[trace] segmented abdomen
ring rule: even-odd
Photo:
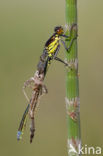
[[[23,115],[18,129],[17,136],[17,140],[20,140],[24,130],[24,128],[26,124],[26,119],[29,109],[30,105],[29,103]]]

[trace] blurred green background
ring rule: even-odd
[[[51,0],[1,0],[0,3],[0,156],[29,156],[27,155],[34,156],[67,156],[67,135],[66,114],[64,98],[65,98],[65,69],[63,65],[58,62],[53,62],[48,72],[45,82],[50,93],[41,99],[36,117],[36,129],[35,138],[32,144],[29,143],[29,119],[23,139],[19,142],[16,139],[17,130],[23,113],[27,103],[22,92],[22,87],[25,80],[26,80],[34,74],[40,56],[43,50],[44,45],[47,39],[52,35],[54,27],[57,25],[65,25],[65,1],[55,0],[49,1]],[[103,0],[78,0],[78,22],[79,28],[78,49],[80,80],[80,91],[81,115],[82,143],[91,146],[103,146],[103,62]],[[60,54],[63,59],[64,57],[64,49],[61,47]]]

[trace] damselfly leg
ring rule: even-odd
[[[30,100],[27,95],[26,90],[25,92],[26,87],[29,87],[33,89],[33,87],[32,83],[34,83],[34,77],[31,77],[30,79],[24,82],[24,85],[22,89],[25,97],[29,103],[30,101]]]

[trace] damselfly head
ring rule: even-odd
[[[58,26],[54,28],[54,31],[59,35],[65,34],[64,33],[64,31],[62,26]]]

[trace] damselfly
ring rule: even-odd
[[[59,26],[54,28],[54,33],[48,40],[45,44],[43,52],[40,58],[39,62],[37,66],[37,69],[33,77],[32,77],[24,83],[23,90],[24,94],[26,98],[29,103],[24,113],[21,121],[20,124],[17,135],[17,139],[20,140],[22,133],[23,135],[24,128],[26,124],[26,118],[28,113],[31,121],[30,128],[30,141],[31,143],[34,136],[35,127],[34,120],[36,107],[39,99],[43,93],[47,93],[47,89],[45,85],[43,83],[44,79],[46,75],[47,71],[48,68],[51,63],[52,60],[56,60],[61,62],[67,66],[68,66],[68,63],[57,57],[58,51],[59,53],[60,45],[60,40],[61,42],[68,53],[69,53],[72,45],[74,41],[77,37],[77,35],[75,35],[72,39],[72,30],[77,28],[76,24],[73,24],[70,29],[69,31],[70,35],[65,35],[65,33],[63,27]],[[32,94],[30,100],[28,97],[25,91],[25,89],[27,86],[32,88]],[[66,39],[68,39],[70,42],[69,47],[67,47],[63,38]]]

